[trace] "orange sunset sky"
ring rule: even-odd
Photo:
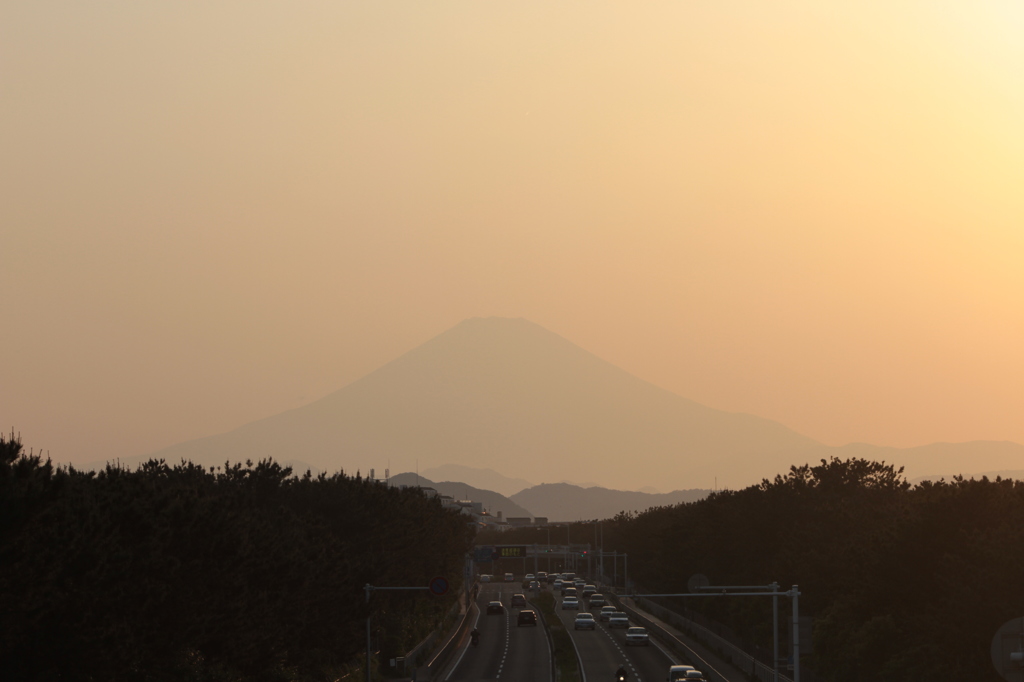
[[[857,441],[896,446],[980,439],[1024,441],[1024,2],[1002,2],[554,2],[59,2],[17,0],[0,4],[0,425],[63,463],[132,456],[235,427],[316,400],[471,316],[526,317],[646,380],[711,407],[768,417],[831,446]]]

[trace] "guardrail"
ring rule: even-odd
[[[678,654],[702,671],[711,682],[735,682],[712,666],[709,662],[670,632],[662,627],[658,623],[647,618],[645,613],[622,603],[620,596],[614,593],[609,593],[620,609],[627,613],[633,621],[639,623],[656,635]],[[606,589],[605,594],[609,594]]]
[[[445,643],[422,670],[428,680],[434,680],[444,669],[461,638],[464,634],[469,624],[469,617],[472,612],[473,602],[464,601],[464,595],[455,606],[460,606],[464,603],[466,607],[458,625]]]
[[[705,627],[645,598],[641,598],[637,600],[643,609],[675,626],[704,644],[716,650],[726,660],[744,673],[761,682],[793,682],[792,679],[780,673],[776,678],[774,670],[727,640]]]

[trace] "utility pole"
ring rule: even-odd
[[[794,675],[793,682],[800,682],[800,668],[799,664],[800,656],[800,645],[799,612],[798,601],[799,593],[797,585],[793,585],[792,592],[793,638],[792,636],[793,648],[793,653]]]
[[[778,589],[779,587],[777,582],[773,582],[771,586],[773,594],[773,662],[774,678],[773,682],[778,682],[779,670],[778,632]]]

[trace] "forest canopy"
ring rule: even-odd
[[[227,465],[212,470],[186,462],[173,466],[153,460],[132,471],[112,466],[95,473],[60,467],[24,452],[20,441],[0,438],[0,677],[6,680],[85,679],[126,680],[217,679],[331,679],[362,661],[367,613],[363,585],[426,585],[434,575],[450,576],[454,585],[460,582],[473,532],[464,519],[416,489],[401,490],[357,476],[296,476],[273,461]],[[372,603],[381,648],[401,654],[427,634],[452,604],[453,594],[443,598],[412,592],[377,592]]]

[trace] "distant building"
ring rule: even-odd
[[[508,517],[507,521],[510,526],[516,527],[527,526],[531,525],[531,517]]]
[[[478,515],[483,514],[483,508],[481,502],[477,502],[470,500],[459,500],[455,502],[458,506],[469,509],[474,513]]]
[[[548,517],[534,517],[533,524],[537,526],[544,526],[548,525]]]

